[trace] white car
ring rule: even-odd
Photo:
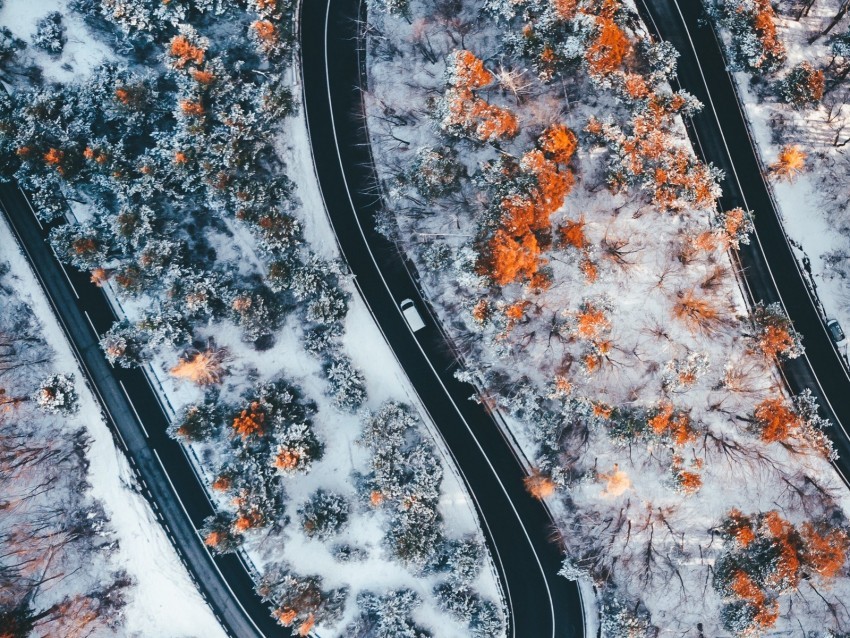
[[[833,341],[838,348],[844,348],[847,344],[847,339],[838,321],[834,319],[829,319],[826,324],[827,329]]]
[[[414,333],[425,327],[425,324],[415,306],[414,301],[408,298],[402,301],[399,306],[410,329]]]

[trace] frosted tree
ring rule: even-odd
[[[257,587],[257,591],[264,600],[270,602],[275,608],[272,614],[282,626],[294,627],[299,636],[307,636],[316,624],[330,625],[339,619],[343,611],[348,592],[346,588],[324,590],[321,576],[305,576],[297,574],[287,564],[272,564],[267,567]]]
[[[419,596],[410,589],[396,589],[379,596],[371,592],[363,592],[357,596],[357,603],[360,610],[360,618],[347,628],[347,635],[351,638],[431,638],[431,634],[423,628],[417,626],[411,616],[413,610],[421,604]]]
[[[74,386],[74,375],[55,374],[43,380],[34,394],[33,398],[40,409],[49,413],[71,415],[79,411],[79,398]]]
[[[325,374],[328,381],[330,391],[334,403],[338,408],[349,411],[355,411],[362,405],[366,398],[366,390],[365,379],[360,371],[354,367],[350,359],[344,355],[335,355],[324,367]]]
[[[67,40],[61,13],[53,11],[36,22],[36,31],[33,37],[33,45],[55,56],[61,55]]]
[[[167,431],[172,437],[193,442],[210,440],[220,431],[223,418],[223,411],[217,401],[217,397],[212,393],[208,393],[203,402],[191,404],[181,409],[174,418]]]
[[[100,344],[109,362],[127,368],[140,366],[151,358],[146,335],[135,326],[124,320],[117,323],[106,333],[100,338]]]
[[[313,537],[319,540],[325,540],[337,533],[347,524],[349,516],[349,505],[346,499],[342,495],[319,489],[311,495],[307,501],[299,508],[298,514],[302,530],[309,537]]]
[[[823,71],[815,68],[807,62],[801,62],[793,67],[779,84],[779,93],[785,102],[797,108],[817,106],[823,98],[825,86],[825,76]]]

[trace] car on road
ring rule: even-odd
[[[827,320],[826,326],[831,338],[837,347],[842,348],[847,345],[847,339],[839,323],[836,319]]]
[[[414,301],[408,298],[403,300],[399,305],[400,309],[412,332],[417,332],[426,326],[415,306]]]

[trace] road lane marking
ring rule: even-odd
[[[123,381],[119,380],[119,383],[130,406],[146,438],[150,438],[148,433],[141,418],[134,405],[127,391]]]

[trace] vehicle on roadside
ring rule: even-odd
[[[425,324],[421,316],[415,306],[414,301],[408,298],[403,300],[399,305],[403,315],[411,331],[415,333],[425,327]]]
[[[843,348],[848,344],[847,339],[839,323],[836,319],[828,319],[826,325],[827,329],[832,340],[838,348]]]

